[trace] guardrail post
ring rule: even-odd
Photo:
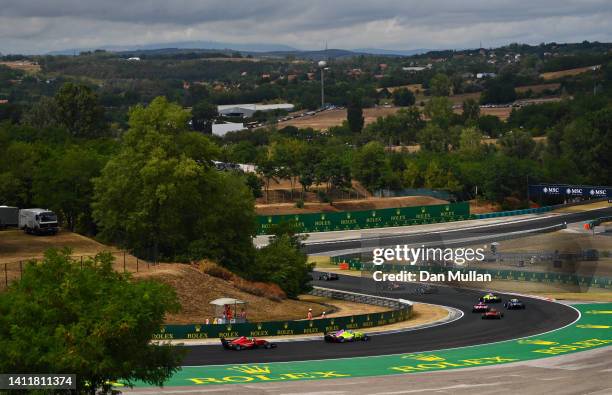
[[[7,263],[4,264],[5,278],[5,286],[8,287],[8,278],[7,267]]]

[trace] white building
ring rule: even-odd
[[[212,134],[216,136],[222,137],[229,132],[230,132],[238,131],[246,129],[243,123],[225,123],[223,124],[213,124],[212,127]]]
[[[290,111],[294,110],[295,105],[288,103],[281,103],[279,104],[244,104],[222,105],[218,105],[218,111],[219,115],[224,116],[237,116],[245,118],[250,117],[257,111],[268,111],[281,110]]]

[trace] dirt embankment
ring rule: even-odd
[[[335,202],[332,206],[326,203],[305,203],[304,208],[297,208],[293,203],[265,204],[256,204],[256,211],[258,215],[276,215],[299,214],[325,212],[338,212],[351,211],[374,210],[388,208],[407,207],[428,205],[443,204],[447,203],[447,201],[427,196],[406,196],[408,197],[384,198],[373,198],[357,200],[348,200]]]
[[[153,270],[134,274],[135,279],[155,279],[171,286],[176,290],[182,309],[180,313],[167,315],[167,323],[186,323],[203,322],[214,317],[215,310],[214,306],[209,304],[212,300],[222,297],[228,297],[238,299],[246,302],[247,318],[251,321],[292,320],[306,318],[308,309],[311,308],[315,317],[320,316],[323,311],[330,311],[330,307],[316,302],[286,299],[282,301],[274,301],[238,290],[231,282],[207,275],[191,265],[181,264],[161,264]]]

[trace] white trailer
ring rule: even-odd
[[[19,228],[25,230],[23,231],[29,234],[56,234],[59,229],[58,222],[56,214],[49,210],[38,208],[34,208],[30,209],[25,209],[19,210]]]
[[[2,205],[0,208],[0,228],[11,226],[18,226],[18,216],[19,210],[17,207],[13,207]]]

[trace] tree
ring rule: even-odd
[[[482,131],[486,135],[490,137],[495,138],[503,134],[504,130],[506,129],[506,125],[497,117],[492,115],[484,115],[479,117],[478,122],[478,129]]]
[[[460,151],[469,157],[474,157],[480,154],[482,147],[482,133],[477,129],[473,127],[464,128],[461,132],[459,147],[460,147]]]
[[[152,338],[164,321],[166,312],[176,312],[180,309],[175,292],[171,287],[152,280],[133,281],[128,274],[116,272],[112,266],[112,256],[106,253],[98,254],[95,258],[77,262],[69,257],[70,251],[49,250],[40,264],[33,262],[26,264],[20,281],[15,282],[4,292],[0,293],[0,371],[27,373],[76,373],[76,386],[79,393],[110,393],[112,382],[122,381],[129,385],[138,380],[160,386],[180,368],[183,352],[176,346],[166,343],[151,343]]]
[[[404,170],[402,175],[403,179],[403,185],[409,188],[417,188],[422,186],[422,180],[421,171],[419,167],[416,162],[411,160],[407,164]]]
[[[86,232],[92,230],[91,209],[90,204],[93,191],[92,179],[98,176],[107,158],[103,157],[93,150],[77,146],[70,146],[63,150],[53,151],[38,167],[34,174],[33,187],[33,199],[38,205],[50,208],[60,216],[63,226],[72,231],[78,230]]]
[[[364,120],[362,106],[362,101],[360,96],[354,95],[351,98],[347,107],[347,120],[350,131],[355,134],[360,133],[363,128],[364,124]]]
[[[218,148],[204,135],[186,130],[190,114],[177,105],[169,103],[165,98],[157,98],[147,107],[137,106],[130,111],[129,131],[123,136],[120,151],[110,159],[102,171],[101,176],[94,181],[93,216],[100,229],[101,238],[135,250],[137,254],[153,259],[160,257],[169,259],[187,261],[205,258],[214,259],[231,270],[244,273],[252,263],[254,251],[251,239],[256,229],[253,196],[242,178],[237,174],[216,171],[210,161],[218,155]]]
[[[278,167],[273,157],[272,157],[266,153],[259,158],[257,162],[257,173],[262,177],[264,181],[266,202],[269,202],[269,189],[271,181],[277,179],[279,175]]]
[[[424,112],[426,116],[430,118],[432,122],[436,124],[441,128],[445,130],[449,128],[452,120],[453,114],[452,102],[448,98],[444,97],[434,97],[427,102],[425,106]]]
[[[254,198],[258,198],[263,196],[262,190],[261,190],[264,183],[256,174],[250,172],[245,174],[245,181],[247,186],[248,186],[252,193]]]
[[[396,106],[400,106],[404,107],[407,106],[411,106],[415,104],[415,97],[411,90],[405,88],[401,88],[393,91],[393,101]]]
[[[47,129],[57,127],[60,125],[58,104],[55,98],[43,96],[40,100],[32,105],[28,111],[23,114],[22,123],[29,126],[40,129]]]
[[[55,95],[55,101],[57,105],[57,120],[70,131],[72,135],[76,137],[91,138],[99,137],[105,135],[107,130],[104,120],[104,109],[99,103],[97,95],[87,86],[70,83],[65,83]]]
[[[503,104],[512,103],[516,98],[516,94],[514,86],[511,81],[504,79],[497,78],[491,80],[488,82],[485,90],[481,95],[480,102],[483,104]]]
[[[216,106],[207,101],[202,100],[193,106],[191,112],[192,116],[191,120],[193,130],[203,132],[206,134],[212,134],[212,126],[218,114]]]
[[[441,73],[437,73],[429,82],[429,88],[431,96],[448,96],[450,93],[451,83],[450,78],[446,75]]]
[[[295,231],[290,229],[289,233],[283,233],[276,231],[275,236],[271,238],[270,243],[266,246],[258,250],[256,260],[256,273],[254,273],[254,279],[261,281],[271,281],[279,285],[289,298],[294,298],[310,289],[311,272],[314,266],[312,263],[308,263],[308,256],[299,249],[300,240],[296,240]]]
[[[473,99],[468,99],[462,103],[462,114],[464,121],[464,123],[472,125],[476,124],[478,122],[480,114],[480,109],[479,105],[477,101]]]
[[[536,145],[531,135],[521,129],[513,130],[506,133],[499,139],[501,150],[505,155],[518,157],[519,158],[529,158],[531,155]]]
[[[436,152],[447,152],[449,147],[448,131],[443,130],[441,127],[436,124],[432,123],[428,123],[426,127],[419,132],[418,139],[420,145],[422,149],[429,151]]]
[[[442,189],[453,192],[459,191],[462,187],[450,169],[445,169],[435,160],[430,162],[424,174],[424,185],[426,188],[437,189]]]
[[[383,187],[384,185],[383,175],[385,174],[387,164],[385,160],[385,153],[384,148],[379,142],[370,142],[363,146],[355,155],[353,163],[353,172],[356,179],[366,188],[371,191],[374,191]]]

